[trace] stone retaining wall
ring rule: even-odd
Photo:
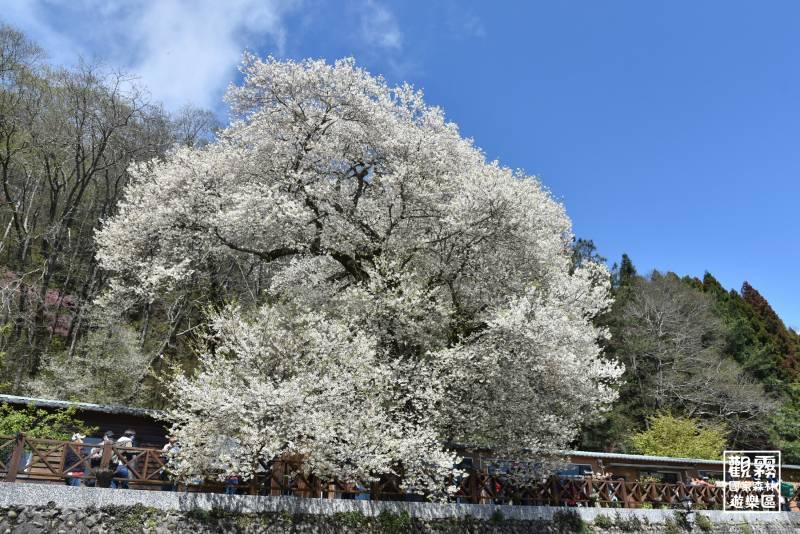
[[[728,513],[717,511],[697,512],[689,515],[671,510],[649,510],[537,507],[309,499],[289,497],[264,497],[106,489],[15,483],[0,483],[0,534],[52,532],[113,533],[147,533],[190,532],[197,534],[216,532],[296,532],[300,533],[357,532],[440,532],[444,533],[477,532],[517,533],[530,532],[669,532],[768,534],[800,532],[800,513]]]

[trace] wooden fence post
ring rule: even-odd
[[[110,442],[103,442],[103,449],[100,466],[100,470],[105,470],[109,469],[110,461],[111,463],[112,450],[112,446]]]
[[[115,469],[111,469],[111,463],[113,451],[111,442],[104,442],[103,445],[102,455],[100,461],[100,465],[94,470],[94,474],[97,487],[106,488],[111,487],[115,473]]]
[[[559,506],[561,499],[560,490],[560,486],[559,482],[555,476],[551,476],[550,480],[551,496],[551,504],[554,506]]]
[[[21,433],[17,433],[16,438],[15,447],[9,460],[8,469],[6,476],[6,481],[11,482],[15,481],[17,476],[19,467],[24,449],[24,435]]]
[[[627,487],[627,482],[623,480],[623,481],[620,482],[620,489],[621,497],[623,504],[623,508],[628,508],[634,506],[629,506],[628,497]]]
[[[469,485],[469,494],[470,500],[472,504],[480,504],[480,491],[478,481],[479,483],[479,473],[477,470],[473,470],[468,477]]]

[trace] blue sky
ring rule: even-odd
[[[394,82],[406,80],[425,91],[428,101],[438,105],[493,159],[540,176],[556,197],[565,202],[578,236],[591,238],[612,262],[627,251],[641,272],[655,268],[699,276],[708,269],[727,287],[738,289],[746,279],[763,294],[789,325],[800,329],[800,68],[800,3],[789,1],[756,2],[718,1],[537,1],[523,2],[342,0],[267,0],[195,1],[7,0],[2,17],[42,43],[55,63],[72,63],[78,55],[137,73],[155,98],[174,108],[188,101],[224,112],[221,97],[227,84],[236,79],[236,65],[243,49],[289,58],[354,56],[360,64]]]

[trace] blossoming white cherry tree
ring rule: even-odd
[[[286,455],[302,456],[308,469],[323,478],[367,482],[385,474],[399,474],[410,489],[441,489],[456,460],[444,445],[449,442],[491,447],[506,456],[545,454],[568,445],[582,422],[597,416],[614,398],[620,367],[602,357],[597,341],[607,334],[590,320],[609,305],[606,268],[589,262],[574,269],[570,257],[571,224],[563,209],[535,179],[490,161],[411,86],[392,87],[357,67],[352,60],[287,62],[245,58],[243,86],[231,88],[227,97],[236,119],[213,143],[201,148],[178,148],[164,161],[154,161],[136,168],[123,205],[97,235],[101,265],[115,276],[109,300],[123,295],[148,302],[202,287],[233,302],[214,315],[197,372],[177,377],[170,416],[182,446],[180,472],[253,475],[260,465]]]

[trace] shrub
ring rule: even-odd
[[[594,525],[600,528],[606,529],[611,528],[614,524],[611,518],[603,514],[600,514],[595,517],[594,521]]]
[[[411,518],[409,512],[403,512],[397,515],[395,515],[384,510],[377,518],[378,524],[380,531],[386,534],[399,534],[407,532],[411,530]]]
[[[623,518],[618,512],[615,517],[615,523],[617,527],[621,530],[625,532],[635,532],[641,530],[642,526],[641,522],[637,516],[633,515],[627,518]]]
[[[494,510],[489,520],[490,523],[494,524],[498,524],[503,522],[504,520],[504,516],[501,510],[497,509],[495,510]]]
[[[162,515],[162,512],[153,508],[146,507],[140,503],[130,506],[110,506],[102,508],[102,512],[108,514],[112,519],[112,531],[121,534],[132,534],[141,532],[142,526],[150,523],[149,519]],[[87,513],[91,510],[87,508]]]
[[[698,513],[695,519],[695,523],[702,531],[706,532],[710,532],[713,528],[712,522],[709,517]]]
[[[359,511],[350,511],[348,512],[341,512],[334,514],[335,523],[352,528],[358,528],[366,526],[369,520]]]
[[[665,534],[679,534],[679,529],[675,521],[671,519],[667,518],[664,523],[664,530]]]
[[[692,526],[688,519],[688,514],[677,510],[674,513],[675,523],[682,529],[686,531],[692,531]]]
[[[582,534],[590,532],[589,531],[588,527],[578,513],[572,510],[560,510],[554,513],[552,527],[560,534],[571,534],[578,533]]]

